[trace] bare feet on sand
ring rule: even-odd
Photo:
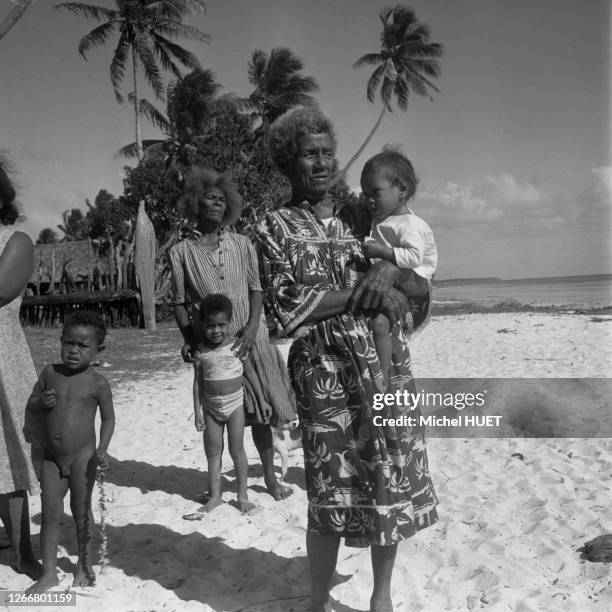
[[[53,573],[43,574],[41,578],[36,582],[28,588],[26,589],[25,593],[29,595],[42,593],[53,587],[57,586],[59,582],[57,574]]]
[[[277,482],[266,486],[268,492],[276,501],[280,501],[289,497],[293,494],[293,490],[291,488],[284,486]]]
[[[19,560],[12,564],[12,568],[18,573],[27,575],[29,577],[33,580],[37,580],[41,578],[43,574],[43,568],[41,564],[34,558],[28,559],[23,558]]]
[[[205,515],[224,503],[220,497],[211,497],[207,495],[203,495],[198,498],[202,500],[207,500],[205,504],[199,508],[198,508],[196,512],[184,515],[183,514],[183,519],[192,521],[201,520]]]
[[[237,501],[238,508],[242,513],[246,514],[250,514],[258,507],[253,503],[248,501],[248,499],[240,499],[240,497]]]
[[[84,567],[79,563],[77,570],[75,574],[72,586],[75,587],[82,587],[93,586],[96,580],[95,573],[91,567]]]

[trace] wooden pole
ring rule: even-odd
[[[142,310],[145,329],[155,330],[156,326],[155,317],[155,267],[156,245],[154,228],[145,210],[145,203],[141,199],[136,222],[135,235],[135,253],[134,262],[137,280],[142,299]]]

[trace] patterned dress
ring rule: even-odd
[[[8,493],[19,490],[26,490],[33,494],[38,493],[38,483],[36,474],[33,468],[31,445],[26,439],[30,440],[30,434],[24,434],[27,401],[37,381],[37,376],[27,343],[19,319],[19,312],[22,299],[19,297],[8,304],[0,308],[0,412],[1,416],[0,445],[0,493]],[[14,231],[0,224],[0,255]],[[41,446],[35,446],[38,456],[33,457],[37,463],[40,459]]]
[[[308,501],[308,529],[315,534],[344,536],[348,546],[391,545],[414,534],[437,521],[436,499],[429,473],[423,427],[375,426],[372,418],[377,414],[384,418],[419,415],[407,406],[393,404],[375,412],[372,407],[375,384],[382,374],[367,317],[348,314],[336,315],[315,324],[303,322],[328,292],[354,287],[366,264],[348,208],[337,211],[326,229],[311,205],[306,202],[269,213],[256,230],[261,259],[262,279],[268,303],[287,335],[296,338],[289,353],[289,367],[303,431],[303,444]],[[411,374],[406,323],[398,323],[392,330],[392,390],[415,392],[415,384]]]
[[[220,233],[218,251],[210,252],[200,244],[198,234],[179,242],[170,249],[169,255],[172,273],[172,299],[175,304],[190,304],[197,308],[202,299],[210,294],[219,293],[226,295],[233,303],[233,315],[228,331],[231,336],[236,335],[247,324],[250,312],[249,291],[261,291],[257,259],[253,246],[246,237],[225,230]],[[262,314],[250,360],[258,376],[265,398],[275,411],[271,423],[278,424],[290,421],[295,418],[295,404],[286,366],[278,349],[270,343],[268,330],[263,313]],[[245,410],[253,421],[255,397],[249,386],[245,383]]]

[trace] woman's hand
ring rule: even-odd
[[[356,312],[371,311],[385,314],[389,319],[392,325],[406,313],[408,308],[407,299],[398,291],[392,288],[399,276],[399,269],[388,261],[382,261],[374,264],[360,280],[347,301],[346,308],[349,312]]]
[[[237,357],[242,360],[249,357],[254,345],[257,332],[257,326],[246,325],[239,333],[239,336],[233,344],[231,348],[233,350],[237,350]]]
[[[376,312],[384,314],[389,320],[391,328],[398,321],[404,320],[409,310],[409,305],[408,300],[405,295],[395,288],[392,288],[383,298],[381,302],[380,309]]]

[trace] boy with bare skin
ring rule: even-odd
[[[79,311],[66,318],[61,337],[61,363],[46,365],[28,402],[28,409],[44,415],[45,451],[41,472],[42,507],[41,552],[44,572],[42,577],[26,590],[28,594],[41,593],[58,584],[57,567],[57,554],[60,521],[63,514],[63,500],[69,488],[71,510],[76,526],[79,553],[73,586],[89,586],[95,584],[95,575],[92,568],[92,529],[94,522],[91,507],[91,500],[98,464],[102,470],[108,467],[107,449],[114,430],[115,420],[110,386],[107,380],[90,367],[91,362],[103,346],[106,330],[103,320],[97,313]],[[96,449],[95,415],[99,406],[101,415],[100,442]]]
[[[265,401],[259,380],[249,360],[240,361],[235,348],[236,338],[228,335],[228,327],[231,320],[233,307],[230,299],[221,294],[210,294],[202,302],[200,309],[203,338],[194,355],[194,384],[193,391],[195,424],[197,431],[204,431],[204,445],[209,471],[209,493],[205,505],[195,513],[183,516],[188,520],[200,520],[207,513],[223,503],[221,496],[221,459],[223,451],[223,437],[225,426],[227,426],[229,450],[235,467],[238,492],[237,505],[241,512],[249,513],[257,507],[248,500],[247,487],[248,464],[243,442],[245,416],[243,406],[243,375],[249,382],[263,412],[261,421],[268,422],[273,408]]]

